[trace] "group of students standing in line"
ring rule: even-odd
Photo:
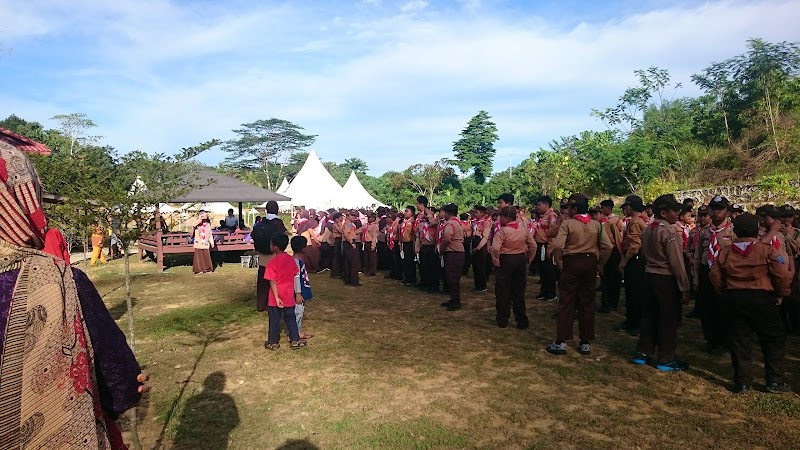
[[[555,356],[567,353],[566,342],[573,339],[574,318],[578,318],[578,352],[588,356],[595,336],[595,312],[608,313],[617,310],[624,281],[626,320],[615,329],[639,337],[632,362],[666,371],[686,370],[689,364],[676,358],[677,330],[683,316],[682,309],[694,297],[697,305],[687,317],[700,317],[708,352],[718,356],[731,352],[736,392],[748,392],[752,387],[751,335],[757,334],[766,362],[766,388],[771,392],[789,391],[783,377],[784,351],[787,330],[800,330],[800,300],[794,260],[800,255],[800,235],[797,212],[791,205],[759,207],[753,215],[719,195],[695,210],[693,199],[681,203],[668,194],[647,205],[636,195],[628,196],[621,208],[623,217],[614,214],[614,201],[606,200],[591,208],[588,196],[578,193],[561,200],[559,211],[554,209],[551,197],[541,196],[528,216],[509,193],[499,196],[496,206],[478,206],[459,216],[456,204],[433,208],[423,195],[401,213],[389,207],[371,211],[300,211],[294,225],[299,234],[308,235],[308,246],[304,258],[310,268],[325,272],[351,286],[359,286],[359,272],[374,277],[380,269],[397,282],[432,294],[443,293],[450,297],[440,305],[450,311],[462,309],[460,278],[473,268],[474,293],[486,292],[488,275],[495,275],[496,321],[500,328],[508,327],[512,312],[517,328],[529,328],[525,299],[527,275],[539,273],[541,288],[537,300],[558,303],[556,338],[545,350]],[[596,309],[597,279],[600,275],[601,307]]]

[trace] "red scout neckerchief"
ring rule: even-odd
[[[573,218],[585,224],[587,224],[592,220],[590,216],[587,214],[576,214]]]
[[[367,225],[363,227],[362,236],[362,244],[365,244],[367,241],[367,237],[368,229],[370,224],[368,222]]]
[[[402,225],[401,224],[400,235],[399,240],[402,241],[406,234],[406,230],[407,230],[409,225],[413,226],[413,220],[411,219],[404,219]]]
[[[387,239],[387,246],[390,251],[394,249],[396,244],[395,243],[395,227],[396,219],[390,223],[392,224],[388,224],[385,230],[386,235]]]
[[[473,236],[478,236],[483,234],[483,225],[485,222],[486,218],[484,217],[480,219],[475,219],[473,222]],[[477,231],[480,230],[480,233]]]
[[[686,249],[688,245],[689,239],[690,229],[689,225],[683,223],[679,221],[678,224],[680,227],[682,232],[683,240],[683,248]]]
[[[512,228],[514,229],[518,229],[519,227],[519,223],[517,222],[510,222],[504,226]]]
[[[727,229],[731,224],[731,222],[726,220],[724,224],[720,227],[714,226],[713,223],[710,227],[711,236],[709,245],[708,266],[711,267],[719,254],[720,248],[719,241],[718,237],[719,233]]]
[[[532,218],[531,219],[528,224],[528,232],[531,236],[535,236],[539,228],[539,221]]]
[[[745,242],[739,242],[733,243],[731,248],[733,252],[745,257],[746,257],[750,254],[754,247],[755,241],[749,241]]]

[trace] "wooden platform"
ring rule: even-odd
[[[179,232],[174,232],[164,233],[160,232],[140,237],[138,242],[139,256],[143,260],[145,252],[151,252],[155,255],[159,271],[164,271],[164,255],[173,254],[189,254],[195,252],[191,241],[192,237],[191,233]],[[248,243],[245,239],[249,233],[239,231],[232,233],[221,231],[214,231],[213,234],[215,239],[216,245],[213,251],[227,252],[228,251],[251,251],[255,249],[251,239]]]

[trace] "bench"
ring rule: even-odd
[[[159,272],[164,270],[164,255],[177,254],[189,254],[194,252],[191,233],[182,232],[171,232],[163,233],[159,231],[153,234],[144,235],[139,238],[138,245],[140,260],[144,259],[145,251],[155,254]],[[224,231],[214,231],[215,246],[214,251],[224,252],[235,251],[254,251],[254,246],[252,240],[246,239],[249,233],[239,231],[232,233]]]

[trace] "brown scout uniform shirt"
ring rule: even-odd
[[[460,222],[457,218],[453,218],[446,221],[441,225],[444,227],[442,233],[441,253],[457,252],[464,253],[464,233]]]
[[[616,215],[612,214],[612,215],[605,217],[605,221],[603,225],[604,230],[608,235],[610,240],[620,253],[622,253],[623,232],[622,229],[622,220]]]
[[[409,219],[404,219],[402,222],[398,223],[398,233],[403,233],[400,237],[400,242],[406,243],[413,242],[414,238],[414,219],[413,218]],[[403,228],[405,224],[405,229]]]
[[[367,224],[366,235],[366,239],[365,243],[370,243],[371,245],[369,249],[377,249],[378,236],[379,232],[379,227],[377,222]]]
[[[710,279],[717,290],[736,289],[765,290],[776,294],[781,297],[785,297],[791,294],[791,278],[786,264],[775,248],[770,245],[762,243],[753,238],[741,238],[733,242],[753,242],[751,252],[746,256],[737,253],[729,246],[721,250],[716,262],[711,268]]]
[[[577,219],[571,218],[562,222],[553,244],[554,248],[561,250],[563,256],[582,254],[592,254],[598,257],[598,262],[601,267],[607,262],[611,254],[613,247],[608,237],[608,235],[600,230],[601,225],[600,222],[592,220],[585,224]]]
[[[551,245],[558,232],[559,226],[559,222],[558,215],[550,208],[539,220],[539,225],[534,236],[536,244],[546,244]]]
[[[515,222],[518,226],[514,228],[510,226],[504,226],[496,234],[492,245],[490,249],[493,264],[498,268],[500,264],[500,255],[526,254],[529,264],[536,253],[536,244],[532,236],[527,232],[527,228],[521,224]]]
[[[356,240],[357,233],[355,224],[350,221],[345,221],[342,226],[343,241],[351,243],[354,243]]]
[[[630,260],[637,256],[642,246],[642,235],[647,226],[644,213],[637,213],[637,215],[632,217],[631,221],[625,229],[622,248],[623,252],[623,256],[625,256]]]
[[[711,225],[700,230],[698,238],[698,244],[695,250],[694,261],[695,273],[699,274],[699,268],[702,266],[708,267],[709,254],[710,252],[711,228],[715,226],[712,223]],[[717,236],[720,251],[730,245],[736,237],[732,224],[725,229],[719,232]],[[720,227],[724,226],[726,224],[722,224]]]
[[[644,232],[642,236],[642,247],[646,261],[645,273],[673,276],[676,280],[681,293],[690,292],[690,286],[684,263],[683,252],[683,240],[681,232],[664,220],[656,219]]]
[[[476,248],[480,248],[481,249],[487,245],[489,241],[491,234],[491,228],[493,225],[491,218],[484,217],[481,221],[476,222],[476,232],[475,237],[480,237],[481,241]]]

